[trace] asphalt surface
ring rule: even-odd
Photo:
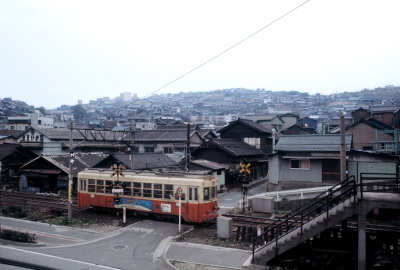
[[[165,223],[148,220],[139,222],[112,232],[103,233],[94,231],[22,220],[17,220],[0,216],[0,224],[2,229],[12,229],[36,234],[37,244],[23,244],[0,239],[0,263],[7,263],[30,267],[30,269],[85,269],[89,270],[96,269],[185,269],[208,270],[231,269],[242,269],[245,264],[249,262],[251,252],[246,250],[226,248],[173,241],[177,238],[178,224]],[[218,195],[222,214],[232,209],[241,205],[242,194],[239,190]],[[257,187],[250,193],[258,193],[257,188],[262,191],[263,187]]]

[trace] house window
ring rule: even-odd
[[[294,160],[290,160],[290,169],[302,169],[309,170],[310,168],[310,160],[300,160],[292,159]]]
[[[171,147],[164,147],[164,154],[173,154],[173,148]]]
[[[260,138],[244,138],[244,142],[250,145],[256,147],[254,148],[260,149]]]
[[[384,142],[382,143],[381,144],[381,150],[388,151],[394,151],[393,143],[389,142]]]
[[[153,153],[154,151],[154,147],[144,147],[145,152],[148,153]]]
[[[185,148],[180,147],[176,147],[175,150],[175,152],[184,153],[185,153]]]

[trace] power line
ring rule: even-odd
[[[242,43],[254,36],[268,27],[272,25],[285,17],[301,7],[311,0],[307,0],[284,14],[268,24],[257,31],[246,37],[228,48],[213,57],[194,68],[166,84],[144,96],[143,98],[149,97],[150,96],[162,89],[181,79],[207,64],[212,61],[221,56]],[[123,106],[113,112],[117,112],[119,110],[129,106],[137,102],[137,100],[135,100],[135,101]]]

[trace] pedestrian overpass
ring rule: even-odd
[[[327,190],[285,216],[266,227],[252,239],[253,251],[252,257],[247,267],[254,269],[264,269],[269,261],[318,234],[346,220],[352,216],[358,215],[358,269],[362,270],[366,269],[366,252],[367,248],[366,231],[366,215],[375,208],[396,209],[400,209],[400,195],[399,176],[391,174],[367,173],[361,173],[360,182],[356,183],[354,175]]]

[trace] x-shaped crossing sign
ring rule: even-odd
[[[249,173],[250,175],[251,171],[249,169],[249,167],[252,165],[249,163],[245,164],[243,163],[238,164],[240,165],[241,169],[239,172],[242,173]]]

